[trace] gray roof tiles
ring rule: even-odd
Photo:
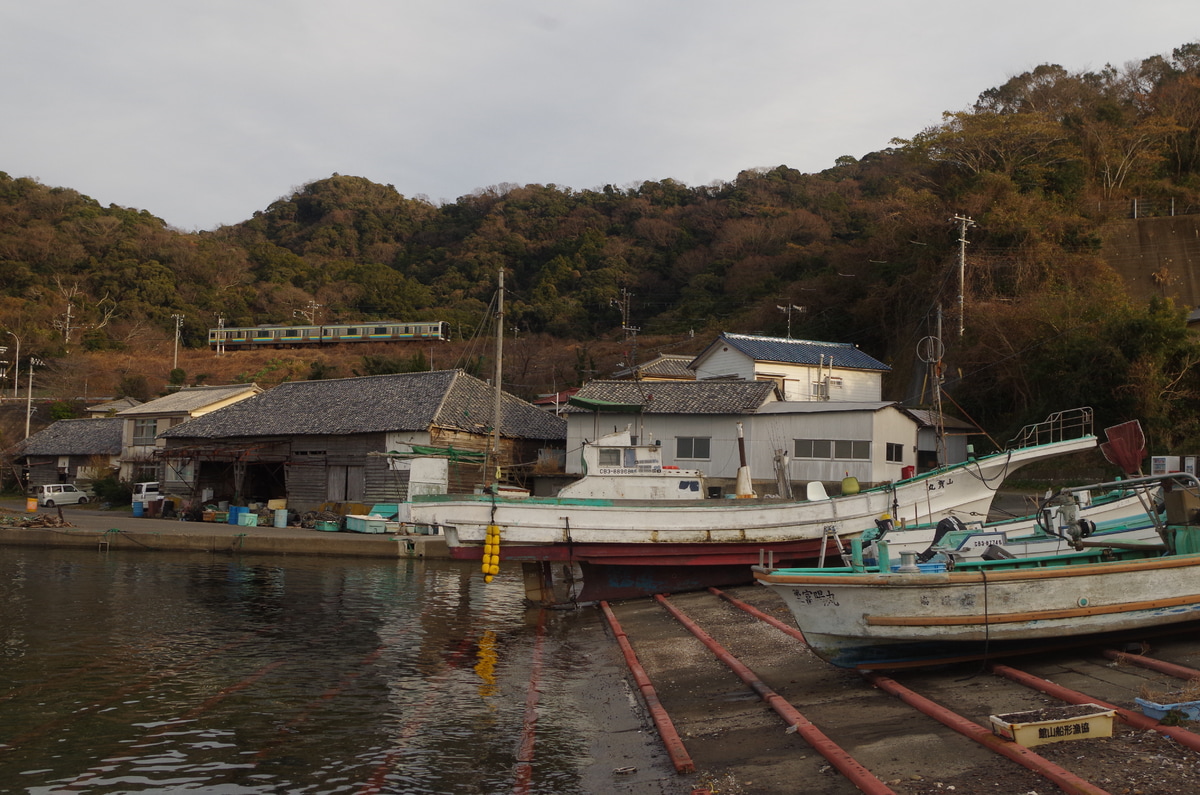
[[[245,394],[262,390],[256,384],[237,384],[193,387],[185,387],[176,392],[118,412],[119,416],[145,415],[188,414],[216,403]]]
[[[435,425],[478,433],[490,428],[494,393],[489,385],[458,370],[447,370],[332,380],[286,382],[256,396],[183,423],[160,435],[169,438],[216,438],[258,436],[333,435],[401,431],[424,431]],[[511,395],[504,394],[503,435],[548,440],[565,438],[565,422]]]
[[[644,405],[646,414],[742,414],[753,413],[771,399],[775,386],[774,382],[722,381],[665,381],[643,382],[621,381],[594,381],[583,386],[577,394],[578,398]],[[567,407],[571,413],[587,412],[587,408]]]
[[[109,418],[60,420],[14,446],[15,455],[43,456],[74,455],[78,456],[95,455],[117,455],[121,453],[123,420],[114,416]]]

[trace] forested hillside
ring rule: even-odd
[[[183,347],[201,349],[220,316],[228,326],[300,321],[296,313],[314,311],[323,322],[389,318],[449,321],[456,339],[470,340],[486,323],[499,269],[507,272],[506,326],[526,341],[527,359],[513,389],[528,396],[561,388],[633,355],[644,361],[659,346],[688,352],[723,329],[791,336],[854,343],[893,366],[889,398],[928,401],[916,348],[943,320],[945,387],[960,411],[998,432],[1067,407],[1093,405],[1101,422],[1142,418],[1159,448],[1200,450],[1195,363],[1200,355],[1163,280],[1162,300],[1136,300],[1106,261],[1105,230],[1128,215],[1133,199],[1158,212],[1191,213],[1200,209],[1200,42],[1123,67],[1078,74],[1047,64],[983,92],[972,105],[875,153],[841,158],[820,174],[804,174],[788,167],[745,171],[718,185],[688,186],[669,180],[580,191],[553,185],[498,185],[439,206],[361,177],[336,175],[302,186],[243,223],[197,234],[173,230],[149,212],[105,206],[72,190],[0,173],[0,323],[31,353],[61,370],[109,353],[137,362],[138,351],[172,338],[180,314]],[[347,365],[339,375],[427,365],[416,350]],[[128,390],[131,373],[93,364],[92,393]],[[608,340],[619,353],[607,362],[585,362],[587,343]],[[280,377],[323,377],[331,368],[320,360],[309,368],[279,367]],[[959,316],[960,224],[966,218],[964,317]],[[140,375],[155,389],[166,383],[170,368],[157,364]],[[486,347],[460,349],[477,368],[486,364]],[[622,324],[641,329],[636,350]]]

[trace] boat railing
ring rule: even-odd
[[[1046,420],[1026,426],[1020,430],[1016,436],[1007,443],[1006,449],[1011,450],[1077,439],[1094,435],[1094,413],[1092,407],[1081,407],[1053,413]]]

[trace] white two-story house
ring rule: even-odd
[[[787,339],[724,332],[689,364],[698,381],[717,380],[766,381],[775,383],[780,400],[791,402],[814,401],[848,402],[876,402],[881,400],[883,375],[892,369],[851,344]]]

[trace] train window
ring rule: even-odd
[[[359,335],[359,328],[347,327],[344,332],[347,335]]]
[[[374,333],[378,335],[386,335],[390,333],[387,327],[375,327]]]

